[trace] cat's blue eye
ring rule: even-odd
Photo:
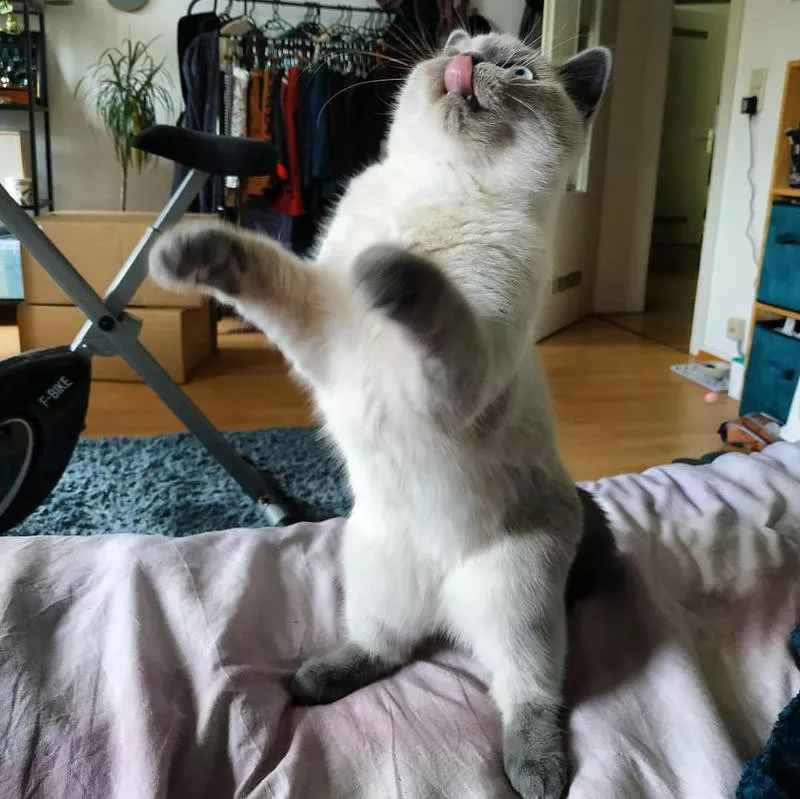
[[[511,67],[511,72],[516,76],[529,80],[533,80],[533,72],[529,68],[522,65],[519,65]]]

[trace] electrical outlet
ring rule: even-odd
[[[735,342],[744,343],[746,332],[746,320],[739,318],[729,318],[727,324],[727,338]]]
[[[559,276],[554,279],[552,285],[552,293],[555,295],[582,285],[583,275],[582,271],[575,271],[565,275]]]

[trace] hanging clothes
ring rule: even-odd
[[[251,73],[248,94],[248,109],[247,136],[271,143],[272,137],[271,98],[270,94],[272,75],[271,70],[258,68]],[[245,187],[245,194],[253,196],[262,196],[272,187],[272,176],[249,177]]]
[[[216,133],[220,115],[219,68],[219,31],[213,30],[198,35],[188,44],[181,66],[181,74],[187,87],[186,104],[185,110],[179,121],[179,126],[191,130],[209,133]],[[216,213],[222,202],[221,180],[213,179],[207,182],[190,208],[191,211],[203,213]],[[182,183],[189,171],[186,167],[176,163],[174,171],[173,191]]]
[[[436,47],[441,21],[441,14],[438,0],[406,0],[396,9],[396,16],[386,33],[386,38],[393,50],[405,55],[406,59],[417,60],[419,55],[416,49],[418,45],[425,47]],[[378,0],[380,6],[387,0]],[[389,6],[386,10],[395,10]]]
[[[273,175],[213,182],[219,187],[203,203],[203,209],[229,208],[237,210],[241,223],[280,239],[302,254],[310,250],[322,222],[352,176],[380,157],[399,77],[393,57],[400,54],[392,50],[390,32],[395,18],[370,16],[362,28],[353,27],[347,19],[328,28],[312,17],[294,27],[278,28],[274,18],[262,29],[249,17],[225,22],[218,33],[218,46],[202,54],[203,80],[192,75],[200,46],[192,41],[185,52],[188,117],[201,116],[200,124],[228,135],[254,137],[274,146],[277,166]],[[439,0],[414,0],[403,7],[415,27],[421,14],[433,36],[439,21]],[[194,95],[205,97],[207,108],[195,109]]]
[[[532,44],[537,44],[541,43],[543,32],[544,0],[526,0],[524,11],[519,32],[519,38]]]
[[[183,65],[186,52],[192,41],[201,33],[219,31],[220,25],[219,17],[213,12],[189,14],[179,19],[177,29],[177,42],[178,64]],[[188,97],[189,85],[182,69],[180,69],[180,84],[182,97],[185,105]]]
[[[469,17],[468,22],[468,30],[471,36],[476,36],[490,33],[493,30],[492,25],[487,18],[476,12],[472,12]]]
[[[304,215],[302,165],[300,143],[298,137],[298,116],[300,112],[300,71],[298,67],[291,67],[281,80],[281,110],[284,126],[286,154],[285,165],[288,176],[281,195],[275,203],[276,209],[289,216],[295,217]]]
[[[470,8],[470,4],[469,0],[438,0],[440,18],[437,33],[440,38],[444,38],[454,31],[460,28],[467,29],[469,24],[468,19]]]
[[[254,25],[247,17],[238,17],[223,24],[220,28],[221,37],[220,52],[220,68],[223,72],[226,71],[228,64],[234,59],[236,48],[236,41],[238,37],[242,37],[254,30]]]

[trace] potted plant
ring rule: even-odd
[[[94,81],[87,94],[113,142],[121,174],[120,199],[120,210],[125,212],[127,204],[128,175],[132,165],[139,173],[154,159],[150,155],[134,148],[132,143],[137,134],[155,123],[157,109],[172,113],[173,107],[169,79],[163,60],[157,63],[148,50],[153,41],[147,43],[125,39],[120,47],[109,48],[102,52],[86,77],[78,83],[74,94],[79,94],[87,77]]]

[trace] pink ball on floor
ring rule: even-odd
[[[719,394],[709,389],[704,396],[705,402],[709,404],[713,404],[717,402],[719,398]]]

